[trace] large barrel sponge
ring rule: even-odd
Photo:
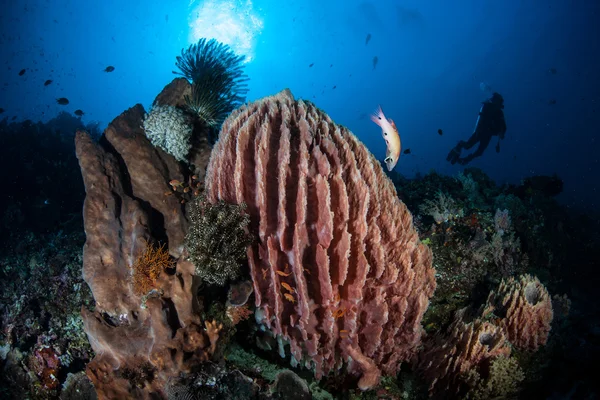
[[[217,143],[211,155],[206,178],[207,200],[247,204],[251,220],[249,227],[257,233],[259,241],[248,249],[249,266],[254,286],[258,320],[280,339],[280,353],[285,356],[283,344],[289,343],[292,363],[301,363],[314,370],[317,377],[346,365],[350,373],[362,375],[358,383],[360,388],[367,389],[377,385],[381,372],[395,376],[401,363],[413,356],[422,334],[421,320],[435,288],[431,251],[420,242],[412,223],[412,216],[398,197],[393,184],[386,176],[378,162],[362,143],[346,128],[335,124],[326,114],[307,101],[295,100],[288,89],[278,94],[243,106],[232,113],[224,123]]]
[[[522,350],[536,351],[541,346],[546,345],[551,328],[553,317],[552,299],[544,285],[534,276],[526,274],[517,278],[511,277],[503,279],[497,290],[490,293],[484,310],[483,315],[488,318],[492,315],[499,317],[499,324],[505,331],[512,345]]]

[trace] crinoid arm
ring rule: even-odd
[[[247,85],[248,78],[243,71],[244,56],[237,56],[228,45],[219,42],[214,39],[208,40],[202,37],[197,44],[192,45],[186,50],[182,50],[182,55],[178,56],[176,64],[180,72],[172,71],[190,80],[192,84],[192,93],[185,98],[188,108],[209,126],[218,127],[230,112],[243,103],[248,90]]]

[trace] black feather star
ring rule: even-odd
[[[221,125],[229,113],[242,104],[245,100],[245,96],[248,91],[247,84],[248,78],[243,71],[243,62],[245,57],[236,55],[230,47],[213,39],[201,38],[197,44],[192,45],[186,50],[182,50],[182,55],[177,57],[176,65],[181,72],[172,72],[186,78],[192,82],[191,96],[184,96],[188,108],[209,126],[217,128]]]

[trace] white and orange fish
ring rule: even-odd
[[[390,171],[394,168],[398,161],[400,156],[402,146],[401,145],[401,140],[396,126],[393,120],[386,118],[380,106],[379,106],[377,112],[370,117],[372,121],[382,128],[382,134],[387,146],[386,157],[384,161],[387,167],[388,171]]]

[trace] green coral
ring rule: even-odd
[[[317,382],[312,382],[309,386],[309,387],[312,397],[313,400],[334,400],[334,397],[328,392],[322,388],[318,386]]]
[[[189,253],[188,259],[195,265],[195,274],[208,284],[224,286],[228,280],[236,279],[240,274],[240,261],[246,257],[246,249],[254,240],[247,230],[250,219],[245,212],[246,204],[234,205],[220,201],[215,204],[211,204],[203,197],[198,197],[191,205],[190,212],[191,226],[185,240],[185,245]]]
[[[491,364],[488,376],[484,378],[474,369],[467,372],[465,377],[470,387],[470,389],[465,398],[477,400],[492,399],[496,398],[501,399],[516,398],[522,381],[524,380],[524,374],[516,359],[511,357],[500,356],[493,360]]]
[[[275,365],[253,354],[246,351],[240,346],[236,344],[231,344],[227,350],[225,357],[227,362],[244,371],[249,371],[258,374],[272,383],[280,372],[286,370]]]

